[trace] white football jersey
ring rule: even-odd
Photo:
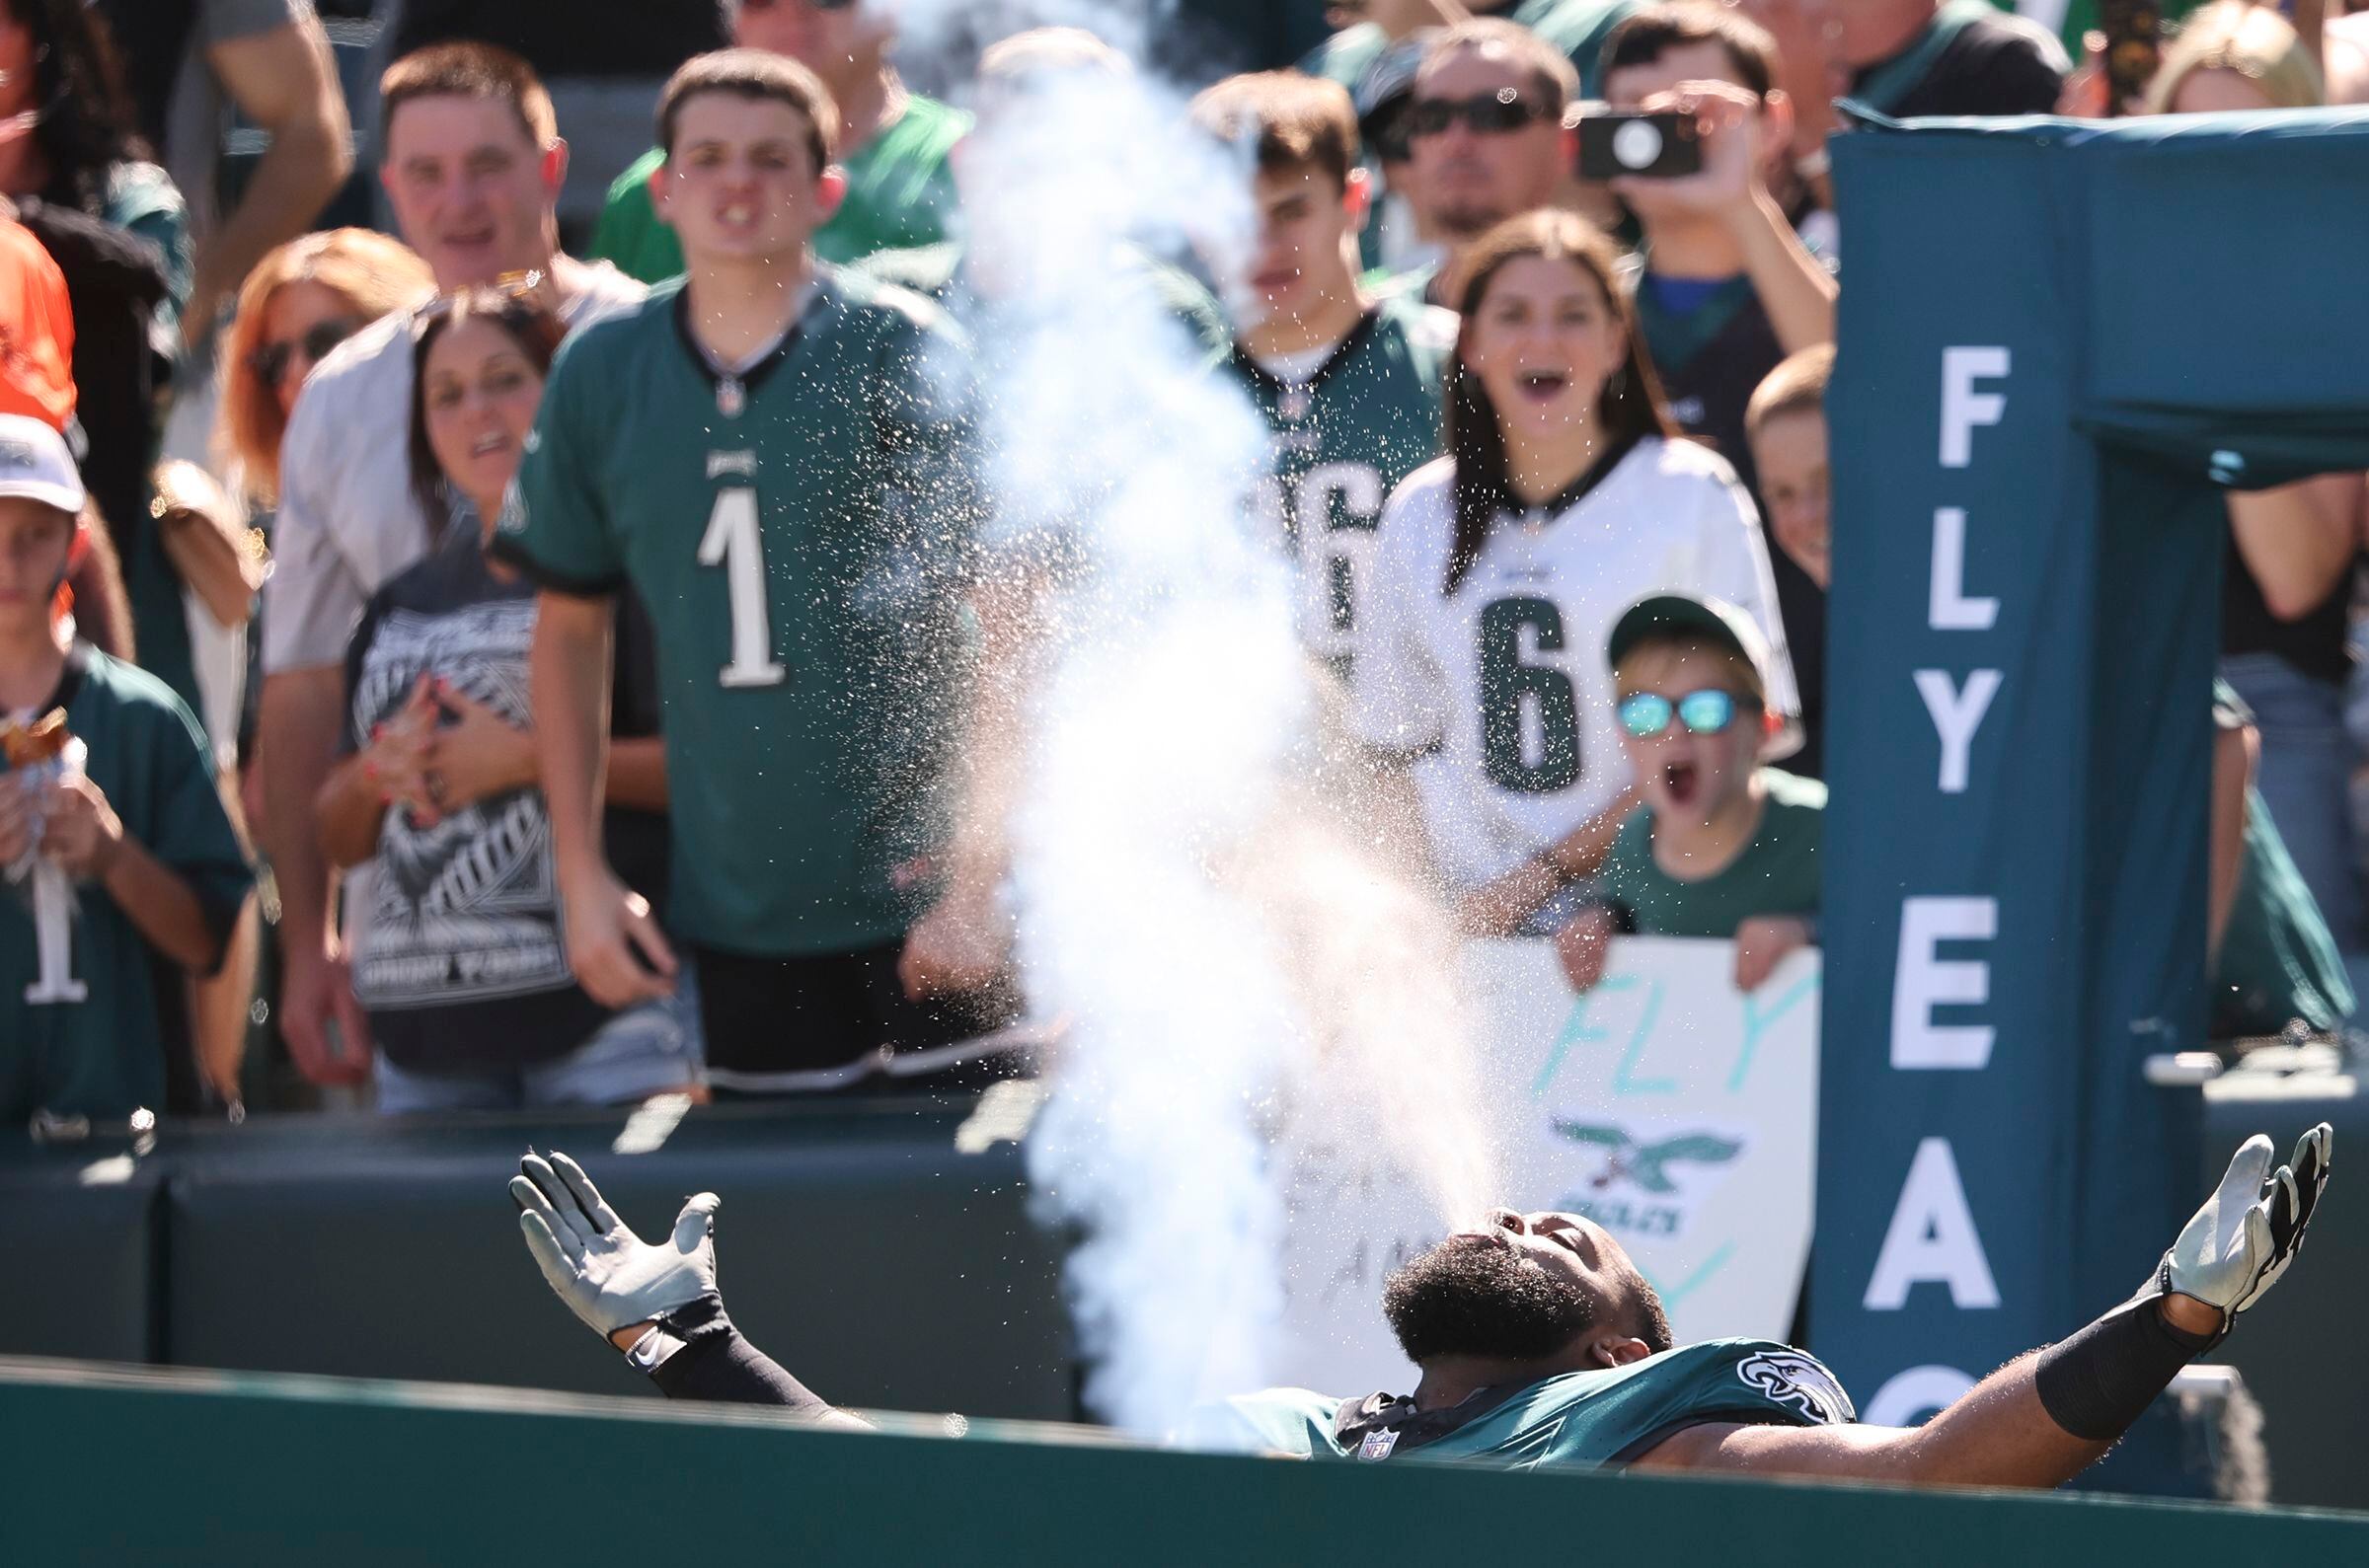
[[[1353,723],[1366,744],[1411,754],[1439,864],[1454,885],[1474,886],[1512,868],[1603,810],[1631,782],[1605,650],[1615,620],[1636,600],[1658,591],[1724,600],[1745,611],[1764,632],[1772,653],[1770,706],[1788,714],[1799,711],[1767,557],[1753,504],[1722,458],[1697,443],[1645,437],[1585,492],[1521,514],[1501,513],[1454,595],[1444,591],[1454,530],[1453,458],[1443,458],[1414,473],[1395,492],[1381,521],[1365,641],[1352,681]]]

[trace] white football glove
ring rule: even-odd
[[[2216,1192],[2187,1224],[2139,1296],[2180,1293],[2220,1309],[2224,1336],[2237,1318],[2264,1295],[2291,1264],[2329,1176],[2332,1130],[2325,1121],[2306,1133],[2298,1143],[2291,1163],[2269,1172],[2274,1148],[2267,1137],[2257,1134],[2241,1146]]]
[[[717,1270],[712,1229],[721,1200],[713,1193],[698,1193],[685,1204],[665,1244],[645,1243],[608,1206],[588,1176],[569,1157],[555,1151],[548,1159],[529,1152],[509,1184],[526,1243],[549,1283],[571,1309],[605,1339],[625,1327],[652,1320],[717,1293]]]

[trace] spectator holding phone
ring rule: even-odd
[[[1786,955],[1816,940],[1824,785],[1761,764],[1790,722],[1767,704],[1769,654],[1752,619],[1719,602],[1666,594],[1643,598],[1620,617],[1606,645],[1625,752],[1643,801],[1622,824],[1581,913],[1556,934],[1559,955],[1575,990],[1588,991],[1601,977],[1609,938],[1619,933],[1734,939],[1736,989],[1755,991]]]
[[[339,867],[374,860],[373,902],[350,963],[379,1053],[374,1076],[382,1112],[620,1103],[698,1084],[698,1033],[687,976],[672,995],[611,1014],[576,986],[566,958],[547,808],[539,784],[526,667],[537,610],[534,584],[487,553],[565,328],[534,296],[482,289],[449,297],[419,328],[411,421],[414,485],[424,506],[446,518],[438,546],[373,596],[347,654],[347,754],[322,788],[318,811],[325,854]],[[656,669],[650,626],[629,595],[620,600],[603,845],[639,886],[665,887],[667,852],[665,766],[656,727]]]
[[[1634,298],[1641,327],[1677,423],[1718,450],[1759,499],[1745,425],[1745,407],[1761,380],[1788,354],[1832,341],[1837,286],[1796,229],[1816,211],[1789,163],[1794,105],[1776,83],[1776,49],[1767,32],[1735,11],[1700,0],[1641,8],[1615,29],[1605,44],[1603,77],[1607,99],[1618,110],[1691,120],[1700,171],[1665,175],[1650,169],[1613,177],[1611,185],[1643,229]],[[1778,557],[1774,569],[1789,650],[1809,702],[1823,686],[1822,605],[1816,587],[1790,559]],[[1811,778],[1821,772],[1818,712],[1805,712],[1805,744],[1794,766]]]

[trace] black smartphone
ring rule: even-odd
[[[1616,178],[1677,178],[1700,173],[1704,163],[1698,123],[1695,116],[1674,112],[1646,112],[1607,111],[1587,114],[1578,121],[1577,172],[1582,179],[1600,183]]]

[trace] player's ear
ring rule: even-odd
[[[827,223],[835,215],[845,197],[847,183],[846,173],[839,165],[834,164],[826,167],[817,179],[816,186],[817,206],[821,215],[820,222]]]
[[[1592,1347],[1592,1355],[1603,1367],[1610,1369],[1625,1366],[1643,1359],[1652,1354],[1650,1347],[1642,1340],[1634,1337],[1614,1335],[1600,1340]]]
[[[670,158],[661,158],[660,162],[651,170],[647,182],[647,187],[654,212],[662,218],[666,215],[669,189]]]
[[[1343,203],[1352,232],[1361,232],[1369,218],[1373,193],[1371,180],[1367,171],[1361,168],[1351,168],[1344,181]]]

